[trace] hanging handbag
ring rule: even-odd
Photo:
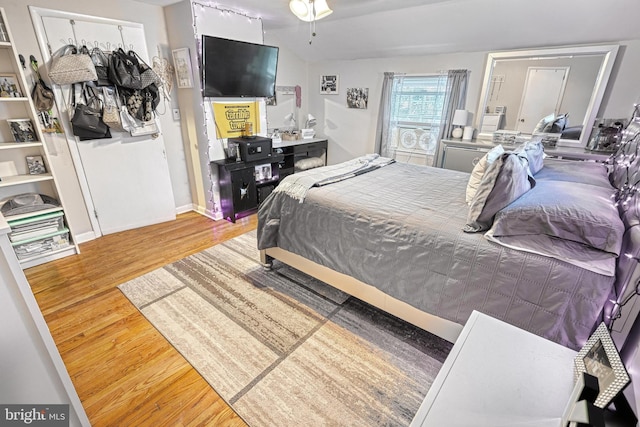
[[[98,47],[91,49],[90,56],[96,70],[97,78],[95,82],[96,86],[108,86],[112,84],[109,78],[109,60],[108,55],[104,52]]]
[[[74,106],[74,113],[71,122],[74,135],[78,136],[81,141],[106,138],[111,138],[110,129],[102,119],[102,113],[101,102],[98,97],[94,95],[87,100],[86,89],[83,84],[82,91],[86,104],[76,102],[75,89],[75,85],[72,85],[72,94]]]
[[[120,108],[117,101],[118,98],[115,92],[117,90],[113,87],[103,87],[102,92],[104,103],[102,118],[105,124],[113,131],[124,132],[125,130],[122,125],[120,114]]]
[[[130,114],[135,118],[141,121],[149,121],[153,119],[155,111],[159,103],[160,94],[157,86],[153,83],[141,90],[125,89],[121,89],[120,92],[122,96],[123,103],[127,108]]]
[[[131,50],[127,53],[121,48],[112,52],[111,56],[109,72],[109,77],[112,82],[118,86],[123,88],[139,90],[143,89],[154,83],[157,84],[161,82],[157,73],[142,60],[135,52]]]
[[[121,120],[123,128],[133,136],[139,136],[152,135],[155,139],[159,134],[159,127],[154,117],[148,121],[142,121],[135,118],[130,114],[126,106],[122,105],[120,110]]]
[[[54,84],[63,85],[93,81],[97,79],[97,75],[95,67],[92,61],[87,48],[84,46],[79,50],[73,45],[67,45],[62,48],[52,57],[49,69],[49,77]]]
[[[38,67],[37,61],[32,54],[30,57],[31,66],[34,71],[37,80],[31,93],[32,98],[36,110],[40,112],[51,110],[55,101],[55,97],[53,92],[42,79]]]

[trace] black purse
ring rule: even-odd
[[[108,55],[103,52],[99,47],[94,47],[91,51],[90,55],[96,70],[97,79],[94,83],[98,86],[108,86],[112,85],[109,76],[109,69],[110,63]]]
[[[100,100],[95,94],[87,100],[86,89],[83,84],[82,91],[86,104],[76,102],[75,84],[71,86],[72,94],[73,115],[71,122],[74,135],[78,136],[81,141],[97,139],[111,138],[110,128],[102,121],[102,105]]]

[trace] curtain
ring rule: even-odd
[[[394,126],[391,122],[392,118],[392,95],[394,87],[395,78],[404,75],[392,72],[385,72],[383,81],[381,98],[377,126],[376,131],[375,148],[375,152],[385,157],[394,157],[395,151],[391,145],[390,133]]]
[[[460,109],[465,109],[466,98],[468,79],[468,70],[450,70],[447,72],[446,83],[446,97],[443,110],[442,119],[442,125],[440,131],[439,139],[450,137],[453,127],[452,121],[455,110]]]

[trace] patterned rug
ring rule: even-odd
[[[265,269],[259,262],[255,233],[249,233],[159,269],[119,286],[128,298],[250,426],[348,425],[353,426],[400,426],[409,424],[451,348],[451,344],[368,305],[276,261],[272,270]]]

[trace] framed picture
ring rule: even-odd
[[[368,88],[347,88],[347,104],[348,108],[366,109],[368,104]]]
[[[339,88],[339,75],[322,75],[320,83],[320,93],[322,94],[337,95]]]
[[[605,323],[601,323],[578,354],[574,360],[576,379],[581,373],[585,372],[598,378],[599,388],[599,394],[593,406],[605,409],[612,401],[624,388],[630,382],[630,378],[622,362],[618,352],[613,342]]]
[[[255,166],[255,177],[257,182],[271,180],[272,178],[272,173],[271,164],[263,164],[265,165],[261,165]]]
[[[273,95],[275,96],[265,98],[265,102],[267,106],[275,106],[277,105],[277,101],[276,94]]]
[[[27,156],[26,159],[27,164],[29,173],[33,175],[46,173],[46,170],[42,156],[38,155],[31,156]]]
[[[193,76],[189,48],[172,49],[172,53],[178,88],[193,88]]]
[[[33,142],[38,140],[33,123],[30,119],[8,119],[7,121],[14,139],[17,142]]]
[[[23,96],[20,90],[17,77],[15,74],[8,74],[0,73],[0,97],[21,97]]]

